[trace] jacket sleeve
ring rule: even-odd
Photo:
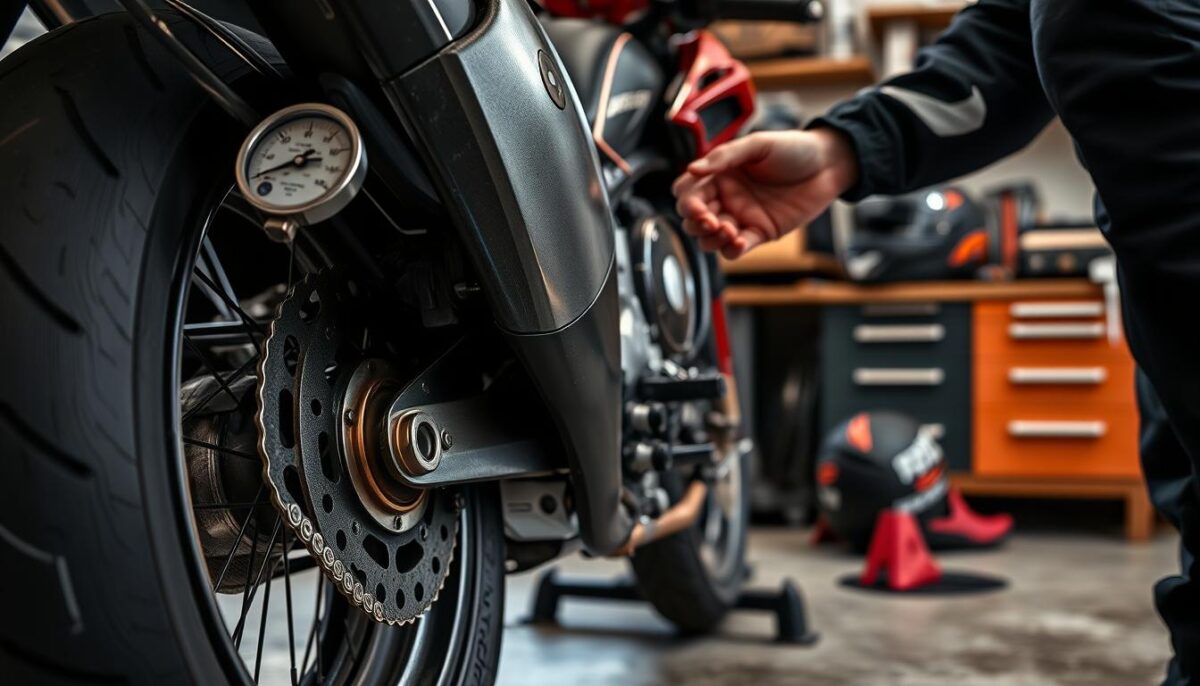
[[[938,183],[982,167],[1016,151],[1032,140],[1054,117],[1041,86],[1034,60],[1029,0],[982,0],[960,12],[938,41],[919,52],[914,70],[889,80],[833,107],[828,113],[809,124],[807,128],[832,127],[849,135],[860,162],[859,182],[842,197],[853,201],[875,193],[896,194]]]

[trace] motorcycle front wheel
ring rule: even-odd
[[[231,193],[233,160],[243,132],[212,104],[168,54],[121,13],[75,23],[36,40],[0,62],[0,205],[0,318],[6,325],[0,392],[0,570],[0,673],[6,683],[356,683],[488,684],[495,678],[503,616],[503,535],[495,489],[483,486],[463,492],[453,563],[433,607],[414,623],[396,628],[376,623],[346,600],[288,537],[266,537],[274,511],[266,500],[203,503],[203,521],[187,451],[199,447],[253,460],[257,455],[208,446],[183,430],[182,420],[239,405],[230,386],[252,381],[259,341],[245,322],[270,320],[276,294],[305,272],[306,264],[284,246],[268,242]],[[253,511],[258,562],[219,581],[210,562],[221,552],[204,549],[213,510],[226,512],[245,529]],[[172,30],[228,81],[258,77],[213,37],[167,15]],[[228,339],[201,341],[193,315],[199,310],[209,325],[224,312]],[[218,392],[181,404],[198,375],[206,375]],[[254,292],[239,292],[238,283],[257,283]]]

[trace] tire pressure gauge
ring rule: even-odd
[[[361,188],[366,174],[367,160],[361,136],[354,122],[341,110],[325,104],[305,103],[284,108],[270,115],[250,132],[238,153],[236,175],[238,187],[247,201],[271,216],[264,227],[272,238],[286,242],[292,240],[298,227],[319,222],[331,217],[345,207]]]

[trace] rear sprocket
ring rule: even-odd
[[[306,277],[279,306],[263,348],[258,374],[258,409],[256,417],[265,482],[286,527],[299,539],[346,598],[377,621],[396,625],[410,622],[423,615],[436,600],[448,574],[454,550],[461,497],[447,489],[423,491],[373,487],[387,480],[375,454],[388,419],[365,395],[359,405],[358,389],[375,389],[375,401],[386,405],[386,391],[403,387],[386,360],[395,355],[396,345],[385,324],[372,321],[379,309],[354,281],[329,273]],[[351,435],[365,436],[356,450],[350,449]]]

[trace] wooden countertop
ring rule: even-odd
[[[842,59],[823,57],[778,58],[745,62],[756,86],[763,91],[782,90],[813,86],[843,85],[854,86],[869,85],[875,81],[873,66],[870,59],[863,54]]]
[[[966,6],[966,3],[942,3],[936,4],[915,3],[896,5],[882,5],[872,6],[866,13],[874,36],[881,36],[887,25],[894,22],[912,22],[923,28],[938,30],[946,28],[957,13]]]
[[[972,280],[919,282],[879,285],[863,285],[814,279],[805,279],[792,284],[775,285],[739,284],[728,286],[723,293],[728,305],[753,306],[767,306],[845,304],[872,302],[905,302],[960,301],[1024,298],[1065,298],[1102,297],[1102,288],[1084,279],[1033,279],[999,282],[971,281]]]

